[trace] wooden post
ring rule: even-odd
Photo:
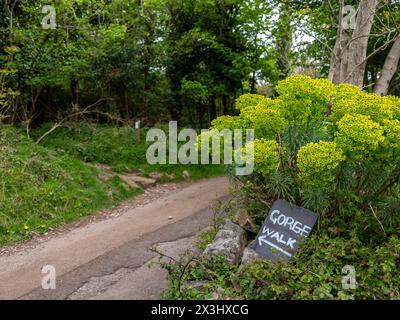
[[[140,120],[136,120],[138,121],[135,121],[134,125],[135,137],[135,143],[139,144],[141,139],[140,138]]]

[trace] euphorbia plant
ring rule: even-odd
[[[243,95],[236,102],[237,109],[241,112],[238,116],[226,116],[216,119],[213,123],[213,128],[220,130],[238,128],[255,130],[254,152],[255,169],[253,174],[246,178],[245,188],[252,184],[264,193],[264,200],[270,203],[279,197],[316,211],[324,216],[347,213],[351,210],[373,210],[374,214],[380,211],[395,212],[398,218],[400,173],[400,99],[393,97],[384,97],[366,93],[354,86],[345,84],[337,86],[324,79],[315,79],[301,75],[294,75],[280,82],[276,88],[279,97],[272,99],[266,98],[260,95]],[[389,219],[393,228],[393,216]]]

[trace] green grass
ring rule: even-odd
[[[205,178],[220,175],[224,173],[224,167],[221,165],[153,165],[148,164],[146,160],[146,151],[148,147],[146,143],[146,138],[147,128],[141,129],[141,139],[139,144],[135,142],[133,129],[126,127],[114,127],[107,125],[95,124],[84,122],[77,122],[68,124],[68,127],[59,128],[43,141],[43,146],[61,153],[63,152],[81,160],[87,162],[92,162],[106,164],[112,167],[115,172],[140,172],[146,175],[152,172],[161,172],[175,175],[175,180],[181,180],[184,169],[189,172],[193,180]],[[33,133],[33,137],[36,138],[51,128],[51,124],[47,124],[42,127]]]
[[[131,188],[117,177],[107,180],[102,180],[99,176],[99,170],[82,162],[66,154],[61,155],[44,147],[35,145],[32,141],[20,134],[16,129],[6,126],[0,126],[0,245],[6,244],[27,238],[33,232],[44,232],[50,228],[79,218],[115,204],[126,198],[139,194],[143,190],[136,188]]]
[[[140,144],[134,144],[132,128],[118,128],[81,122],[70,124],[68,128],[61,128],[52,133],[41,145],[37,145],[32,141],[50,128],[49,124],[32,133],[32,139],[27,138],[23,131],[15,127],[0,125],[0,246],[29,238],[34,233],[42,233],[52,228],[94,213],[100,210],[116,205],[125,199],[133,197],[141,193],[143,189],[131,188],[117,176],[106,179],[101,171],[95,167],[94,163],[108,164],[117,172],[135,171],[145,174],[156,171],[174,174],[174,180],[182,180],[182,172],[186,169],[194,180],[223,174],[223,166],[179,165],[158,165],[154,166],[147,164],[145,157],[147,146],[145,142],[145,130]]]

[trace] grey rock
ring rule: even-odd
[[[162,173],[157,172],[153,172],[149,174],[149,177],[152,179],[156,180],[156,182],[159,182],[163,175]]]
[[[245,230],[238,225],[227,219],[223,227],[219,231],[216,236],[213,242],[207,246],[203,254],[206,257],[211,257],[215,256],[220,255],[224,256],[229,264],[235,264],[240,262],[242,257],[243,251],[245,247],[246,243],[246,234]]]
[[[182,176],[184,180],[190,180],[191,177],[188,171],[184,170],[182,173]]]
[[[168,180],[171,180],[169,181],[175,180],[176,176],[175,178],[175,174],[171,173],[171,174],[164,173],[163,176],[165,178]]]
[[[157,181],[154,179],[144,177],[133,174],[123,174],[125,175],[120,175],[120,178],[124,180],[129,184],[132,186],[134,185],[138,185],[142,187],[144,189],[146,189],[156,185]]]
[[[247,266],[253,262],[264,259],[263,258],[261,255],[260,255],[254,250],[249,246],[245,248],[243,254],[241,264],[238,271],[240,272],[241,271]]]

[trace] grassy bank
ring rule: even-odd
[[[139,142],[135,141],[135,135],[133,129],[128,127],[114,127],[106,125],[86,123],[87,122],[75,122],[57,130],[43,141],[43,146],[49,149],[72,156],[85,162],[92,162],[106,164],[110,166],[116,172],[140,172],[145,175],[155,171],[171,174],[175,176],[175,180],[181,180],[183,171],[187,170],[193,180],[219,175],[224,172],[223,166],[217,165],[151,165],[147,163],[146,156],[146,152],[148,145],[146,141],[147,128],[141,129],[141,138]],[[51,124],[47,124],[42,127],[33,133],[33,137],[36,138],[51,128]]]
[[[117,177],[107,180],[100,179],[99,170],[67,154],[62,154],[41,146],[36,145],[14,128],[1,126],[0,134],[0,245],[27,238],[33,232],[45,232],[47,229],[78,218],[115,204],[126,198],[139,194],[142,190],[131,188]]]
[[[43,145],[37,145],[32,141],[49,128],[44,127],[32,133],[32,139],[27,138],[23,131],[10,126],[0,126],[0,246],[28,238],[33,233],[43,233],[49,229],[94,213],[105,208],[118,204],[123,200],[140,194],[143,189],[133,188],[116,176],[107,179],[95,166],[95,162],[109,165],[116,171],[136,171],[144,174],[156,171],[173,173],[176,181],[181,179],[182,171],[187,169],[193,180],[221,174],[222,168],[218,166],[149,166],[145,160],[146,146],[143,138],[143,143],[134,144],[132,130],[127,128],[119,128],[81,123],[74,123],[68,127],[57,130],[44,141]]]

